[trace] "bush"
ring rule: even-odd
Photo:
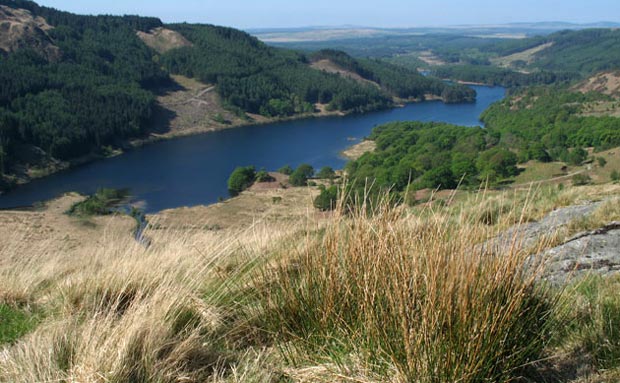
[[[328,188],[321,186],[321,191],[320,195],[315,198],[314,203],[314,207],[322,211],[329,211],[335,209],[338,198],[338,189],[335,185]]]
[[[81,216],[108,215],[113,212],[113,207],[119,204],[129,196],[129,191],[126,189],[99,189],[94,195],[90,196],[85,200],[77,203],[72,206],[67,213],[70,215]]]
[[[613,170],[610,175],[610,179],[615,182],[618,181],[620,181],[620,172],[616,171],[618,170]]]
[[[236,196],[246,189],[250,187],[254,182],[256,178],[256,172],[254,166],[249,166],[245,167],[237,167],[232,173],[228,180],[228,188],[229,192],[232,196]]]
[[[256,182],[274,182],[275,180],[275,178],[268,173],[268,172],[263,169],[261,169],[256,175]]]
[[[277,170],[277,172],[278,172],[285,175],[290,175],[293,173],[294,169],[289,165],[286,165]]]
[[[592,180],[590,176],[582,173],[583,174],[577,174],[572,177],[572,182],[574,186],[580,186],[589,184]]]
[[[291,174],[289,179],[289,183],[294,186],[306,186],[308,179],[314,175],[314,171],[313,167],[307,164],[302,164]]]
[[[326,179],[331,180],[335,178],[336,174],[333,168],[332,168],[328,166],[321,168],[321,170],[315,176],[319,179]]]
[[[581,165],[586,159],[588,155],[587,151],[581,148],[575,148],[569,152],[565,161],[572,165],[577,166]]]
[[[597,157],[597,160],[599,167],[604,168],[606,166],[607,162],[607,160],[603,157]]]

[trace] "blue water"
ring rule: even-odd
[[[170,208],[214,203],[221,197],[228,197],[226,182],[234,167],[251,165],[273,171],[288,163],[294,167],[302,163],[309,163],[317,169],[324,166],[342,168],[347,161],[339,155],[343,150],[355,143],[351,138],[361,139],[369,134],[374,126],[393,121],[439,121],[468,126],[480,126],[479,115],[492,103],[505,97],[505,88],[473,86],[479,95],[475,104],[457,104],[447,105],[438,101],[410,104],[402,108],[360,115],[320,118],[237,128],[154,143],[114,158],[98,161],[31,182],[0,197],[0,208],[26,206],[53,198],[71,190],[86,194],[93,193],[99,188],[129,188],[134,198],[143,202],[145,211],[151,213]]]

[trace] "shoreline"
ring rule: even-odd
[[[8,188],[0,189],[0,198],[4,194],[14,190],[33,181],[57,174],[98,161],[116,157],[148,145],[179,138],[211,133],[231,129],[254,126],[261,126],[271,124],[302,120],[319,119],[329,117],[344,117],[355,114],[365,114],[383,110],[402,108],[409,104],[438,101],[446,102],[439,96],[425,95],[424,99],[405,99],[393,98],[393,105],[387,108],[358,113],[353,111],[344,112],[340,111],[326,111],[322,108],[318,108],[318,112],[275,118],[271,117],[256,116],[261,120],[249,120],[213,127],[200,126],[179,130],[173,130],[163,133],[148,132],[148,136],[125,139],[120,144],[113,152],[107,155],[95,152],[67,161],[55,161],[49,164],[44,168],[34,168],[26,169],[22,175],[10,177],[12,184]]]
[[[126,139],[121,142],[120,147],[115,149],[113,153],[107,155],[96,153],[92,153],[66,161],[55,161],[51,163],[45,168],[32,168],[28,170],[36,173],[28,176],[15,176],[13,185],[6,189],[0,189],[0,197],[4,194],[29,183],[33,181],[57,174],[85,165],[98,161],[113,158],[148,145],[179,138],[188,137],[231,129],[254,126],[261,126],[271,124],[301,120],[318,119],[328,117],[342,117],[353,114],[353,112],[343,112],[339,111],[331,112],[321,112],[284,117],[274,118],[263,117],[262,121],[255,120],[229,124],[219,127],[199,127],[188,129],[168,132],[161,134],[150,132],[147,137]]]

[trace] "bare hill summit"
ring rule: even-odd
[[[28,48],[33,49],[52,61],[59,59],[61,54],[60,50],[53,42],[47,32],[53,28],[47,22],[43,17],[34,17],[29,11],[22,9],[15,9],[5,6],[0,5],[0,50],[5,54],[11,53],[23,48]]]

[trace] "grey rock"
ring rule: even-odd
[[[561,245],[548,250],[541,254],[546,264],[545,276],[548,280],[559,283],[591,273],[595,273],[604,276],[620,272],[620,222],[613,222],[596,230],[580,233],[574,236]]]

